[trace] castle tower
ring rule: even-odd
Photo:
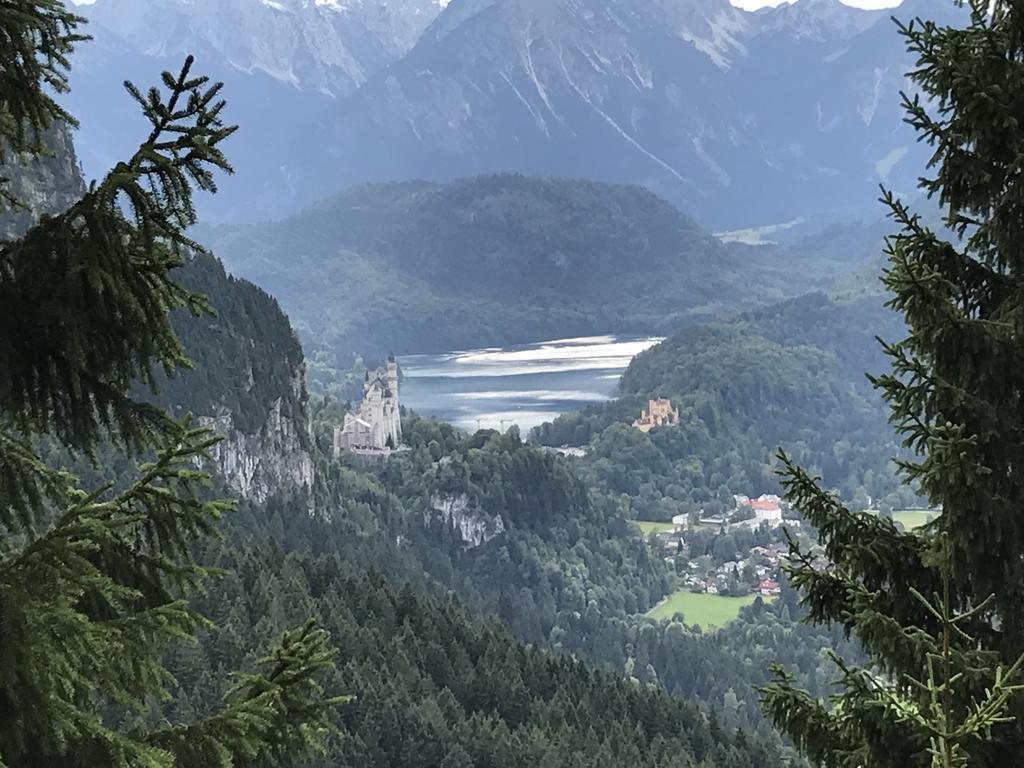
[[[386,379],[389,392],[388,435],[394,448],[401,445],[402,439],[399,394],[399,379],[397,362],[394,355],[390,355],[387,362],[386,373]]]
[[[386,372],[386,377],[389,388],[397,400],[398,392],[398,368],[396,358],[392,355],[388,357]]]

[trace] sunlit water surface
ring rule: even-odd
[[[473,350],[434,355],[412,355],[400,357],[404,377],[401,390],[403,404],[422,414],[432,416],[469,431],[481,428],[504,429],[516,424],[524,435],[531,428],[558,416],[613,397],[622,374],[634,356],[659,342],[659,338],[627,338],[611,336],[598,336],[547,341],[511,347]]]

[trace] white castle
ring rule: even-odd
[[[390,356],[385,369],[366,373],[363,400],[356,412],[346,414],[343,425],[334,429],[334,450],[335,456],[344,450],[360,453],[376,453],[387,454],[400,447],[402,438],[398,388],[398,369],[396,359]]]

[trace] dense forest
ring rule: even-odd
[[[196,553],[204,565],[223,569],[225,576],[191,603],[214,623],[196,645],[176,645],[164,657],[175,679],[170,700],[147,713],[129,714],[114,706],[105,717],[132,730],[144,720],[184,722],[213,712],[229,684],[228,669],[249,668],[283,630],[314,617],[331,632],[341,655],[329,689],[357,697],[335,713],[338,732],[320,763],[325,766],[437,766],[598,765],[702,768],[777,765],[777,741],[736,732],[736,717],[721,724],[693,704],[671,698],[641,674],[629,679],[621,652],[609,658],[602,673],[555,651],[572,650],[562,629],[569,617],[629,616],[651,607],[671,585],[672,575],[615,509],[595,507],[583,486],[563,462],[521,442],[516,435],[462,435],[448,426],[404,415],[410,450],[383,466],[367,467],[326,456],[326,433],[341,415],[339,402],[318,400],[313,414],[316,440],[306,444],[319,463],[312,501],[298,488],[260,504],[245,499],[223,527],[224,541],[206,544]],[[230,278],[214,257],[195,253],[175,276],[184,286],[204,292],[215,314],[196,318],[181,312],[172,319],[193,368],[159,380],[153,400],[177,413],[207,414],[221,408],[251,428],[270,428],[259,421],[275,403],[308,424],[304,395],[292,386],[302,367],[302,351],[276,301],[246,281]],[[38,444],[44,461],[76,471],[84,488],[111,482],[117,490],[132,476],[135,459],[110,441],[97,445],[91,456],[72,453],[48,438]]]
[[[173,327],[192,365],[191,369],[161,379],[153,400],[172,412],[179,411],[184,403],[196,415],[212,415],[223,409],[231,414],[235,425],[244,432],[253,433],[262,427],[269,411],[279,400],[283,416],[305,421],[305,392],[299,380],[304,364],[303,351],[290,324],[275,299],[251,283],[229,275],[219,260],[210,254],[196,253],[175,274],[177,282],[189,290],[200,292],[207,298],[212,314],[195,317],[185,311],[177,311],[172,318]]]
[[[568,463],[522,442],[514,432],[469,435],[406,411],[403,421],[410,450],[379,466],[329,457],[328,433],[344,411],[338,402],[315,397],[310,409],[318,474],[312,500],[301,493],[277,495],[264,505],[242,500],[241,510],[226,520],[226,540],[203,551],[202,562],[229,573],[193,605],[217,625],[194,647],[176,647],[167,660],[178,682],[163,715],[176,719],[206,713],[217,703],[226,683],[226,671],[251,662],[270,641],[300,617],[315,616],[333,632],[343,655],[334,690],[358,695],[339,715],[340,735],[331,744],[323,765],[488,765],[479,755],[509,752],[507,766],[527,757],[572,766],[570,755],[585,755],[586,765],[687,766],[775,765],[780,743],[759,714],[753,686],[764,681],[762,666],[733,664],[719,637],[680,623],[662,624],[641,615],[676,585],[674,574],[629,523],[620,508],[591,497]],[[260,406],[290,390],[287,378],[274,373],[291,369],[289,334],[268,335],[266,345],[242,342],[252,328],[288,329],[274,301],[244,281],[228,279],[215,259],[205,257],[188,265],[185,280],[209,280],[209,298],[219,316],[195,322],[183,315],[184,341],[197,367],[163,383],[160,400],[196,414],[213,405],[240,406],[217,397],[219,385],[238,396],[239,387],[205,371],[223,340],[225,353],[238,348],[240,365],[222,368],[245,380],[252,348],[263,357],[252,369]],[[754,643],[741,640],[772,611],[762,606],[731,628],[751,659],[773,656],[782,643],[805,681],[827,678],[821,650],[843,647],[837,637],[796,627],[787,613],[780,627]],[[72,461],[55,447],[43,454],[74,469],[88,486],[129,476],[132,462],[111,450],[101,450],[94,461]],[[613,715],[621,721],[590,749],[581,746],[593,733],[588,725]]]
[[[429,352],[601,333],[667,333],[687,324],[767,304],[826,284],[837,273],[853,268],[848,252],[832,257],[825,243],[807,243],[795,250],[721,243],[672,206],[642,188],[574,180],[500,175],[467,179],[443,185],[421,182],[364,186],[346,191],[284,221],[241,227],[201,227],[199,233],[237,275],[248,278],[276,296],[291,316],[314,363],[322,354],[333,367],[347,370],[352,353]]]
[[[774,455],[779,446],[823,478],[825,483],[862,508],[875,504],[892,509],[913,502],[913,495],[900,488],[891,459],[901,451],[881,401],[866,375],[883,371],[887,363],[876,337],[897,341],[904,330],[875,290],[850,279],[842,298],[813,293],[727,322],[685,329],[635,359],[621,380],[621,398],[559,419],[538,429],[532,438],[545,445],[586,445],[590,449],[578,468],[590,486],[602,494],[627,502],[638,519],[664,520],[680,513],[703,509],[710,514],[731,508],[733,494],[757,495],[777,491]],[[680,410],[680,425],[643,434],[629,427],[649,398],[669,397]]]
[[[223,669],[250,664],[255,652],[284,628],[312,616],[329,629],[341,656],[329,687],[356,697],[337,712],[338,732],[316,765],[335,768],[443,768],[552,766],[694,768],[770,768],[780,763],[775,749],[656,689],[616,674],[593,671],[579,661],[520,644],[500,624],[472,616],[448,597],[427,597],[411,586],[396,588],[378,576],[361,575],[339,557],[285,552],[275,543],[262,542],[217,547],[205,560],[231,572],[197,606],[217,622],[217,629],[204,634],[198,646],[177,649],[168,660],[177,681],[174,699],[166,709],[173,717],[187,718],[205,712],[226,684]]]
[[[301,492],[284,493],[261,505],[244,499],[222,528],[224,540],[206,545],[197,553],[201,563],[225,573],[191,604],[214,623],[195,644],[172,647],[164,658],[174,678],[170,700],[141,714],[110,714],[130,728],[145,721],[186,721],[212,713],[230,683],[228,670],[248,668],[283,630],[313,617],[329,630],[341,656],[329,690],[357,697],[334,715],[338,731],[318,765],[362,767],[586,765],[705,768],[778,766],[780,743],[757,716],[751,688],[758,676],[713,674],[725,661],[711,638],[692,628],[671,629],[663,642],[654,620],[629,618],[651,607],[672,585],[672,575],[618,511],[596,507],[566,463],[520,441],[517,435],[485,432],[470,436],[406,412],[404,422],[411,450],[380,466],[329,458],[321,448],[341,404],[317,399],[312,409],[318,470],[313,502]],[[44,445],[43,456],[77,471],[86,487],[130,477],[132,461],[105,444],[90,461]],[[255,296],[271,324],[283,316],[242,281],[211,282],[210,302],[228,307]],[[181,410],[198,411],[217,401],[214,379],[196,378],[194,386],[161,390]],[[191,339],[215,341],[243,328],[227,323],[228,311]],[[253,370],[257,378],[286,364],[287,344],[266,349],[267,361]],[[458,521],[434,504],[437,498],[465,499]],[[193,275],[222,275],[215,261]],[[284,382],[266,379],[266,394]],[[636,654],[644,665],[631,673]],[[807,647],[820,651],[820,638]]]
[[[835,671],[824,651],[851,656],[855,651],[838,632],[798,625],[799,611],[791,591],[777,604],[757,604],[743,613],[740,620],[714,633],[685,622],[659,622],[643,614],[679,584],[674,570],[628,520],[625,507],[584,489],[571,463],[521,442],[516,434],[486,432],[469,435],[406,411],[402,420],[411,449],[376,468],[325,456],[326,430],[342,410],[339,403],[314,398],[312,412],[320,457],[314,516],[296,516],[304,501],[278,497],[263,512],[249,506],[237,523],[242,531],[263,531],[286,550],[342,559],[350,567],[381,573],[393,584],[413,583],[430,594],[453,594],[476,613],[497,617],[518,639],[587,660],[607,670],[665,690],[682,699],[699,702],[733,728],[740,725],[781,748],[776,735],[760,714],[754,687],[767,681],[765,659],[784,656],[803,683],[826,696]],[[708,552],[737,551],[742,544],[731,535],[711,535],[698,545]],[[438,498],[463,499],[454,518]]]
[[[344,552],[347,560],[389,573],[397,578],[416,580],[424,575],[456,593],[471,606],[500,617],[517,636],[529,642],[545,642],[553,635],[560,617],[595,605],[603,612],[625,615],[646,611],[667,593],[672,584],[672,574],[615,507],[595,505],[581,482],[562,461],[521,442],[516,434],[481,432],[471,436],[406,411],[403,421],[404,436],[411,449],[374,468],[323,458],[318,473],[315,508],[330,518],[332,524],[308,541],[318,553]],[[323,403],[314,406],[314,421],[322,417]],[[289,521],[285,539],[295,532],[295,521]]]
[[[476,615],[498,619],[517,640],[587,660],[611,673],[664,689],[675,697],[703,704],[730,734],[737,726],[757,732],[762,743],[783,747],[760,713],[754,687],[767,681],[767,662],[781,657],[819,695],[827,695],[835,672],[823,651],[856,652],[837,632],[801,626],[793,592],[776,604],[756,604],[725,628],[711,634],[684,622],[658,622],[642,615],[678,585],[674,571],[628,522],[634,511],[621,497],[589,490],[578,465],[524,444],[516,432],[464,434],[446,425],[405,412],[402,419],[409,449],[382,465],[330,457],[330,432],[344,414],[344,403],[315,396],[309,410],[318,473],[312,499],[285,494],[261,506],[248,503],[229,525],[229,540],[250,542],[254,557],[300,555],[310,562],[340,562],[353,580],[378,572],[393,585],[410,585],[423,599],[442,599],[451,594]],[[182,315],[183,339],[197,366],[162,388],[160,397],[169,403],[188,403],[195,413],[215,403],[220,386],[237,398],[250,380],[258,414],[276,394],[291,392],[287,375],[302,355],[276,302],[245,281],[228,278],[215,258],[204,257],[189,263],[183,279],[205,286],[219,316],[196,322]],[[795,301],[786,316],[765,324],[764,334],[786,334],[785,325],[805,311],[829,312],[820,296],[805,310]],[[869,365],[864,348],[844,344],[845,366]],[[707,552],[736,546],[729,535],[704,542]],[[624,380],[638,392],[643,388],[642,368]],[[243,403],[224,403],[234,412]]]

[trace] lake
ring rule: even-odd
[[[406,355],[399,359],[404,378],[400,395],[403,404],[419,413],[449,422],[464,430],[506,429],[515,423],[524,435],[531,428],[565,413],[577,411],[588,405],[605,401],[615,396],[619,379],[634,356],[658,343],[662,339],[608,336],[597,336],[546,341],[509,347],[460,351],[437,355]]]

